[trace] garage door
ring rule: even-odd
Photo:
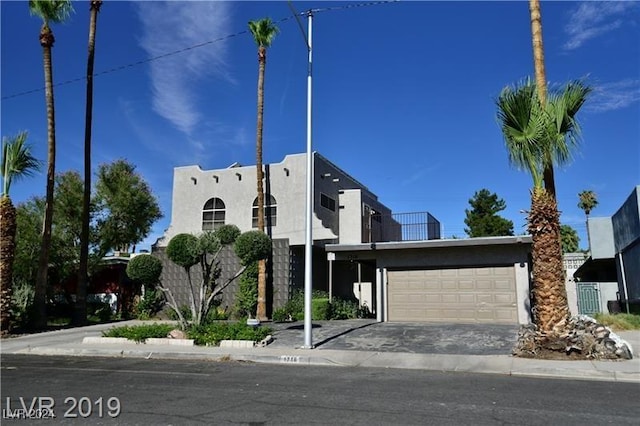
[[[472,323],[506,323],[513,324],[518,322],[516,296],[515,275],[513,267],[480,267],[472,268],[421,270],[388,271],[388,321],[421,321]]]

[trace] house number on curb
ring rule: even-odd
[[[300,363],[300,357],[298,356],[290,356],[282,355],[284,356],[280,356],[280,362],[283,363]]]

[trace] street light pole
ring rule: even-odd
[[[312,253],[313,246],[312,233],[313,206],[314,202],[313,193],[313,162],[312,139],[312,27],[313,15],[312,10],[307,11],[308,25],[307,43],[308,51],[307,101],[307,118],[306,171],[306,211],[305,256],[304,309],[304,344],[303,348],[310,349],[314,347],[312,343]]]

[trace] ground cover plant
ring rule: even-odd
[[[615,331],[640,330],[640,315],[632,314],[611,314],[597,313],[594,318],[600,323],[609,327]]]

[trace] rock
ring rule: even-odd
[[[264,339],[259,342],[258,342],[256,346],[260,347],[264,347],[266,346],[273,341],[273,339],[272,335],[267,335]]]
[[[179,329],[175,329],[173,330],[172,330],[168,333],[167,337],[173,339],[187,339],[187,336],[185,332]]]

